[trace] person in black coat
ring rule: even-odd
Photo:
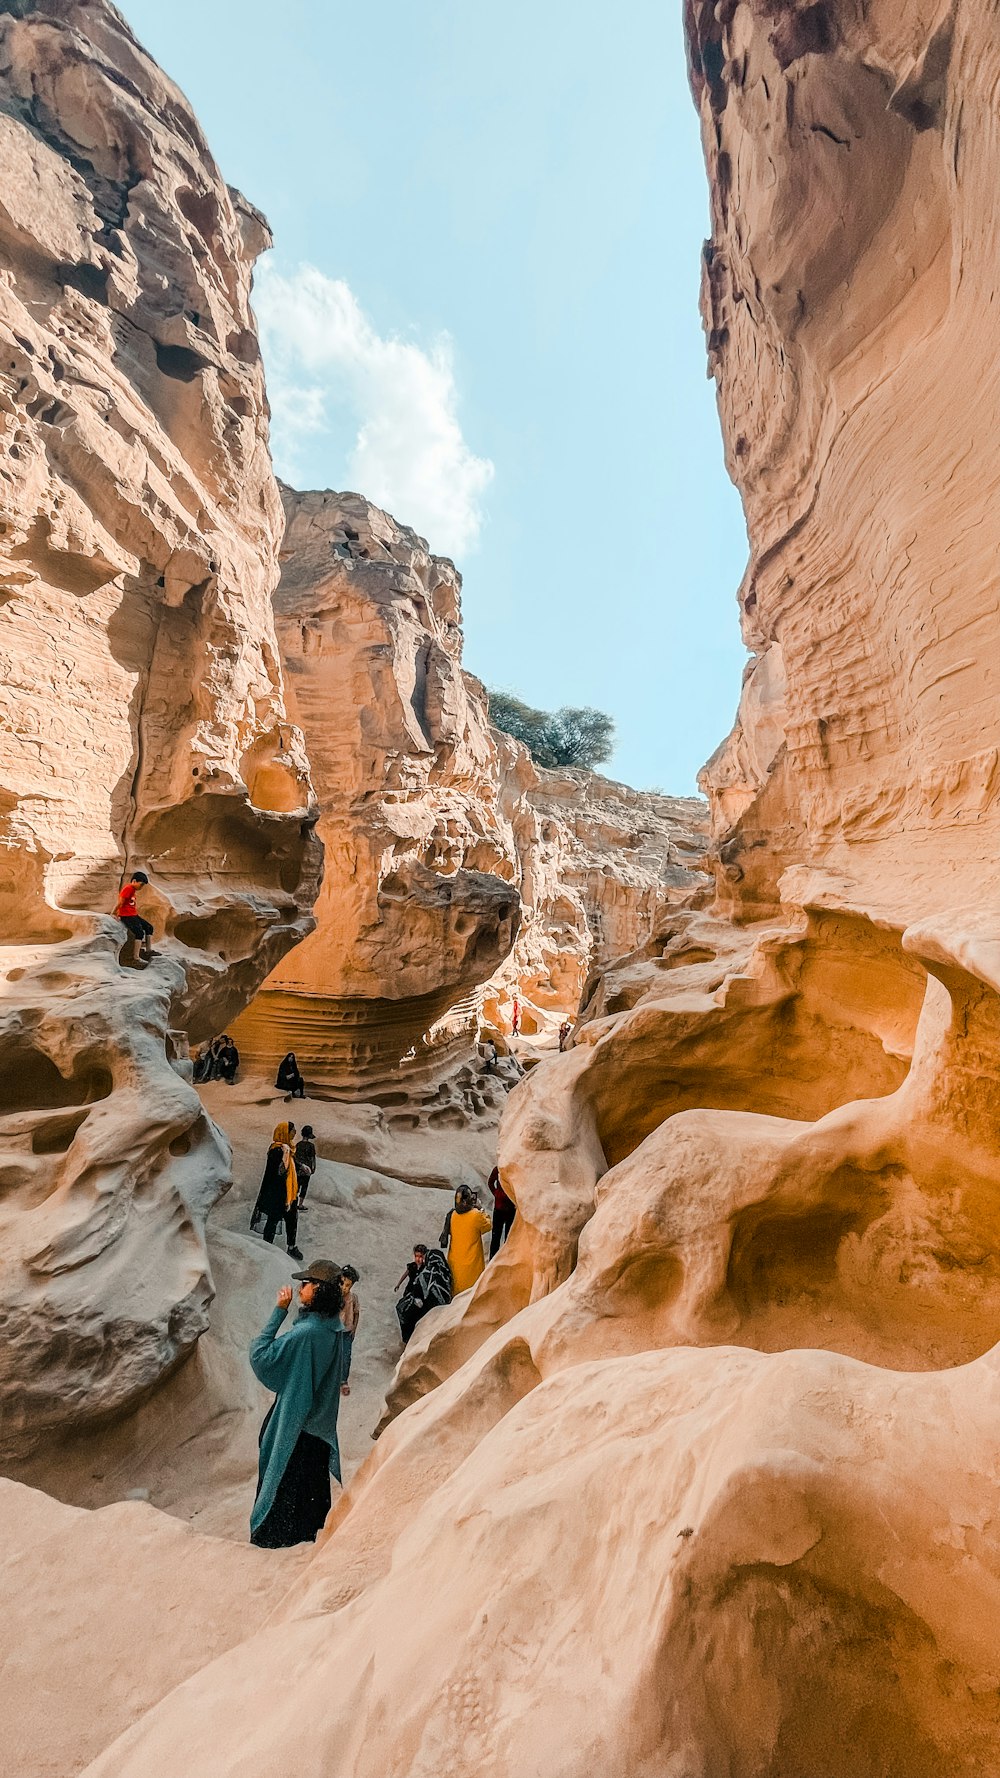
[[[305,1082],[299,1070],[294,1052],[288,1052],[279,1065],[275,1085],[289,1098],[297,1097],[304,1098]]]

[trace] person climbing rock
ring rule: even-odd
[[[353,1355],[354,1342],[360,1318],[360,1303],[354,1289],[361,1275],[352,1264],[346,1264],[341,1269],[343,1296],[341,1318],[345,1328],[350,1337],[350,1349],[347,1376],[349,1377],[350,1359]],[[349,1394],[349,1385],[344,1392]]]
[[[448,1262],[440,1248],[428,1248],[423,1244],[417,1244],[413,1250],[413,1259],[406,1267],[396,1288],[407,1279],[407,1287],[395,1307],[403,1344],[407,1343],[420,1319],[434,1307],[448,1304],[452,1299],[452,1280]]]
[[[139,945],[138,958],[144,964],[157,954],[151,949],[150,942],[154,929],[153,925],[137,912],[136,896],[139,889],[148,885],[148,876],[141,870],[130,874],[118,893],[116,905],[116,916],[126,928],[130,936]]]
[[[298,1066],[294,1052],[288,1052],[279,1065],[275,1083],[279,1090],[283,1091],[287,1099],[296,1097],[305,1098],[305,1083]]]
[[[300,1211],[304,1208],[309,1184],[316,1170],[317,1162],[317,1154],[314,1128],[310,1125],[305,1125],[295,1149],[295,1162],[299,1187],[298,1203]]]
[[[346,1394],[351,1342],[341,1319],[343,1292],[339,1266],[321,1258],[293,1276],[299,1283],[299,1314],[292,1329],[278,1337],[292,1300],[293,1290],[287,1285],[277,1293],[277,1305],[261,1334],[251,1343],[249,1354],[254,1376],[276,1396],[261,1426],[258,1487],[250,1522],[250,1543],[265,1548],[284,1548],[315,1539],[331,1508],[331,1474],[342,1483],[337,1425],[341,1394]]]
[[[488,1074],[496,1074],[498,1054],[496,1043],[490,1038],[486,1038],[481,1047],[484,1060],[484,1072]]]
[[[572,1031],[572,1025],[570,1021],[566,1019],[559,1028],[558,1039],[558,1047],[560,1052],[564,1052],[570,1035]]]
[[[264,1172],[250,1223],[252,1231],[263,1217],[264,1222],[263,1241],[273,1244],[279,1224],[284,1223],[288,1254],[296,1260],[304,1257],[296,1244],[298,1213],[298,1185],[296,1165],[291,1146],[295,1132],[294,1124],[283,1122],[275,1127],[266,1159]]]
[[[453,1208],[447,1214],[440,1239],[440,1247],[446,1251],[452,1279],[453,1293],[457,1295],[474,1284],[485,1268],[481,1236],[490,1231],[491,1223],[476,1201],[475,1195],[469,1186],[463,1185],[457,1189]]]
[[[487,1186],[494,1203],[489,1259],[493,1258],[508,1235],[516,1214],[516,1205],[503,1188],[498,1167],[494,1167],[488,1179]]]

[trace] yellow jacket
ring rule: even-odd
[[[470,1288],[482,1273],[485,1266],[481,1237],[491,1229],[491,1221],[481,1210],[473,1209],[462,1212],[456,1209],[450,1214],[448,1258],[455,1295]]]

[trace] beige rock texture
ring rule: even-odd
[[[285,713],[270,606],[282,512],[269,461],[263,375],[249,298],[253,260],[270,239],[262,217],[222,180],[189,107],[104,0],[8,5],[0,16],[0,1134],[3,1311],[0,1347],[0,1448],[10,1454],[68,1425],[104,1419],[139,1401],[205,1331],[212,1287],[203,1234],[206,1211],[228,1179],[229,1150],[190,1086],[187,1043],[222,1029],[282,954],[308,931],[321,858],[305,752]],[[144,972],[119,966],[125,932],[109,914],[126,867],[150,874],[139,907],[155,923],[157,958]]]
[[[736,728],[708,769],[717,900],[661,908],[648,935],[593,983],[570,1051],[543,1059],[511,1094],[500,1137],[500,1168],[519,1209],[512,1236],[474,1289],[423,1321],[396,1376],[383,1434],[270,1620],[185,1679],[85,1767],[90,1778],[259,1778],[287,1765],[309,1778],[741,1778],[983,1778],[1000,1770],[1000,1550],[994,1501],[1000,1410],[996,1341],[1000,1306],[1000,926],[996,858],[996,390],[988,372],[1000,196],[1000,36],[992,0],[686,0],[684,23],[713,196],[704,308],[729,462],[746,500],[752,559],[739,597],[753,653]],[[79,1587],[70,1545],[59,1576]]]
[[[589,770],[538,768],[524,747],[494,730],[500,756],[503,807],[510,822],[518,860],[522,918],[514,950],[481,993],[481,1021],[501,1034],[510,1031],[514,996],[520,1001],[520,1029],[524,1035],[553,1037],[563,1020],[575,1021],[593,977],[614,960],[646,944],[669,909],[706,897],[711,880],[702,870],[707,843],[707,808],[700,798],[682,798],[635,790]]]
[[[518,926],[517,856],[498,793],[497,750],[486,721],[482,691],[461,669],[460,578],[451,561],[430,554],[423,540],[357,494],[299,493],[285,487],[286,526],[275,618],[291,713],[306,735],[320,803],[325,866],[315,932],[275,969],[234,1033],[248,1066],[272,1072],[284,1051],[293,1049],[308,1080],[412,1118],[411,1099],[424,1114],[464,1121],[473,1106],[455,1110],[439,1077],[454,1058],[454,1030],[438,1023],[458,1005],[466,1038],[475,1003],[472,996],[511,949]],[[413,1075],[431,1077],[424,1092],[397,1082],[402,1058],[418,1063]]]
[[[287,521],[274,612],[291,713],[305,734],[319,797],[326,864],[314,933],[279,964],[234,1031],[247,1067],[271,1073],[289,1048],[315,1088],[375,1104],[397,1132],[494,1128],[505,1096],[474,1062],[471,1043],[480,1028],[509,1031],[512,999],[520,997],[524,1034],[552,1038],[563,1018],[575,1016],[591,971],[648,939],[661,909],[697,889],[708,816],[703,801],[640,793],[589,772],[540,770],[522,745],[489,726],[485,690],[462,669],[461,579],[450,560],[432,555],[423,539],[357,494],[298,491],[282,489]]]

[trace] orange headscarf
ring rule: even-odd
[[[272,1146],[281,1146],[288,1149],[288,1158],[286,1174],[286,1207],[290,1207],[296,1200],[298,1195],[297,1171],[291,1148],[292,1133],[288,1121],[277,1124],[273,1132]]]

